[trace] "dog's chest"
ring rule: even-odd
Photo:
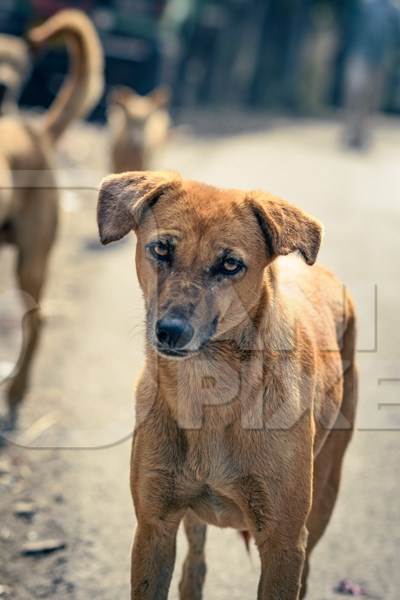
[[[196,513],[199,518],[208,523],[220,527],[228,527],[240,530],[244,530],[248,528],[244,515],[239,506],[230,498],[226,495],[207,486],[204,490],[202,495],[195,500],[191,505],[191,509]]]
[[[227,491],[235,485],[235,481],[239,476],[239,470],[237,460],[230,450],[230,446],[224,434],[219,432],[206,433],[202,432],[188,432],[188,449],[182,473],[183,493],[189,497],[191,507],[199,517],[209,523],[222,527],[232,527],[240,529],[244,527],[243,515],[238,507],[227,495]]]
[[[230,450],[229,444],[224,434],[219,431],[214,431],[208,432],[203,430],[187,432],[186,436],[187,440],[187,450],[183,468],[184,477],[189,481],[200,482],[209,485],[218,480],[218,482],[232,479],[235,471],[235,459]]]

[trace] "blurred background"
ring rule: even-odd
[[[105,92],[86,123],[74,122],[54,154],[60,193],[60,225],[42,304],[45,327],[16,432],[8,435],[0,454],[0,597],[15,600],[50,598],[61,600],[121,600],[128,597],[130,545],[135,522],[128,486],[129,458],[134,411],[133,386],[143,364],[143,304],[133,265],[134,236],[103,249],[98,242],[95,211],[99,181],[112,167],[108,103],[115,86],[125,85],[144,95],[161,85],[169,87],[172,127],[162,153],[153,157],[151,168],[179,170],[184,176],[220,186],[271,190],[321,219],[326,229],[320,259],[346,283],[356,300],[359,323],[357,354],[360,371],[360,402],[356,434],[346,457],[343,482],[334,516],[313,557],[308,600],[339,600],[340,582],[349,581],[350,595],[386,600],[399,600],[398,550],[400,546],[399,466],[400,456],[400,325],[398,320],[400,235],[400,4],[394,0],[132,0],[65,2],[53,0],[0,0],[0,32],[23,37],[29,28],[65,7],[80,7],[94,22],[105,52]],[[254,600],[259,570],[255,547],[248,558],[237,533],[210,528],[207,545],[208,571],[205,598],[209,600]],[[36,53],[19,102],[20,115],[32,120],[54,100],[68,69],[68,57],[62,42]],[[21,323],[23,313],[15,286],[13,248],[0,248],[0,395],[22,343]],[[179,535],[177,564],[170,598],[177,600],[177,585],[186,541]]]
[[[69,2],[58,0],[2,0],[0,10],[0,31],[21,36],[34,24],[67,6],[79,7],[92,17],[101,37],[106,59],[106,93],[115,84],[128,84],[144,95],[161,83],[172,88],[172,109],[199,106],[218,106],[239,107],[251,110],[269,110],[294,114],[321,115],[344,105],[351,90],[351,79],[375,78],[375,107],[390,113],[398,113],[400,109],[400,7],[398,0],[93,0]],[[26,86],[21,101],[26,106],[47,106],[56,93],[66,71],[66,55],[62,48],[55,48],[36,62],[30,81]],[[92,116],[100,120],[104,118],[105,103],[104,97]]]

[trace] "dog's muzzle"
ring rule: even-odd
[[[169,353],[173,354],[183,350],[185,347],[192,339],[194,332],[193,328],[186,318],[175,316],[165,316],[165,317],[157,321],[155,331],[159,350],[163,351],[167,354]]]

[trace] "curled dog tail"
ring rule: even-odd
[[[28,35],[30,43],[35,47],[39,47],[60,37],[66,41],[70,58],[70,69],[64,84],[44,117],[43,126],[43,131],[52,144],[56,143],[73,120],[86,116],[97,103],[102,93],[104,84],[103,69],[103,52],[97,33],[92,23],[81,10],[67,9],[59,12],[39,26],[31,30]]]

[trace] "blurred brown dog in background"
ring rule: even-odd
[[[24,344],[7,392],[9,415],[6,426],[14,426],[17,410],[26,390],[31,361],[39,339],[40,319],[38,305],[45,280],[49,254],[56,235],[58,208],[58,194],[52,159],[55,146],[71,122],[86,115],[96,104],[103,90],[103,55],[96,31],[88,18],[79,10],[64,10],[30,32],[29,41],[35,47],[39,47],[59,37],[64,38],[69,48],[71,63],[69,75],[49,110],[45,114],[39,126],[30,123],[21,117],[1,117],[0,125],[0,243],[10,243],[16,246],[17,252],[16,278],[26,306],[27,314],[24,321],[25,331]]]
[[[0,34],[0,115],[13,111],[17,108],[17,102],[22,83],[27,75],[30,64],[30,57],[28,47],[25,41],[17,37],[5,34]]]
[[[352,433],[356,407],[355,317],[353,305],[340,282],[324,268],[315,264],[321,240],[321,224],[301,210],[269,193],[220,189],[184,179],[174,173],[134,172],[106,177],[101,184],[98,207],[98,223],[102,243],[113,242],[133,230],[137,233],[136,262],[138,278],[143,290],[147,315],[146,364],[137,389],[137,418],[132,453],[131,485],[138,522],[132,556],[132,600],[166,600],[174,567],[176,534],[183,518],[189,546],[180,587],[180,600],[201,600],[206,568],[204,550],[207,523],[248,532],[254,539],[261,557],[260,600],[295,600],[305,597],[310,554],[329,522],[338,492],[343,457]],[[286,255],[297,251],[307,264]]]
[[[167,140],[170,126],[170,119],[167,108],[169,100],[169,91],[165,88],[158,88],[146,96],[141,96],[131,89],[126,87],[119,87],[114,90],[110,96],[108,107],[108,122],[111,140],[111,169],[118,174],[125,171],[140,170],[151,168],[157,154],[165,144]]]

